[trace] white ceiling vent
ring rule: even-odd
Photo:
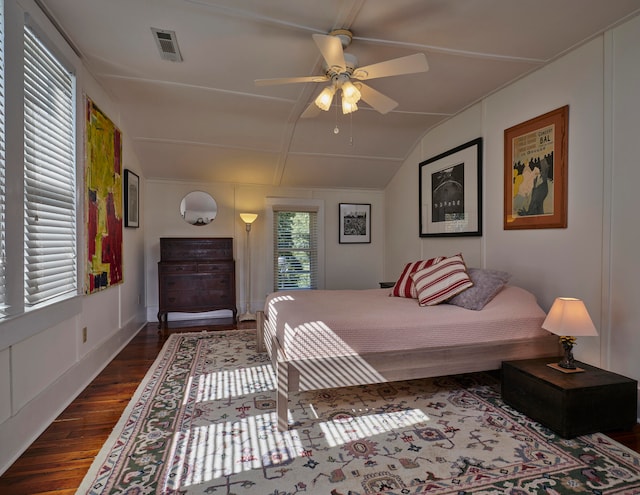
[[[179,47],[178,47],[176,35],[174,31],[164,30],[151,27],[151,29],[162,59],[177,62],[181,62],[183,59],[181,55]]]

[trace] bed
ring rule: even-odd
[[[389,297],[389,289],[290,291],[275,292],[267,297],[264,310],[257,313],[257,351],[269,353],[277,378],[277,404],[278,430],[288,430],[288,399],[291,392],[368,384],[499,369],[502,361],[560,355],[558,338],[541,328],[545,315],[531,293],[519,287],[506,285],[479,312],[450,304],[421,307],[415,299],[402,297]]]

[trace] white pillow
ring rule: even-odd
[[[439,304],[447,300],[474,285],[466,270],[466,266],[461,254],[458,255],[446,258],[438,263],[411,274],[417,294],[417,298],[420,306],[431,306]]]

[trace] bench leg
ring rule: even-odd
[[[288,363],[279,361],[277,365],[276,375],[277,381],[276,409],[278,425],[277,423],[278,431],[283,432],[288,430],[288,398],[289,382]]]
[[[257,352],[262,353],[266,351],[264,340],[264,325],[265,321],[264,316],[264,311],[257,311],[256,314],[257,323],[256,338],[256,348]]]

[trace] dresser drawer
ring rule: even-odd
[[[208,260],[226,260],[233,259],[233,238],[160,238],[161,258],[162,261],[180,261],[189,260],[196,261],[205,259]]]
[[[159,265],[159,272],[161,276],[165,274],[178,273],[196,273],[198,266],[196,263],[187,263],[165,262],[161,262]]]
[[[163,295],[165,306],[173,308],[174,311],[184,310],[185,311],[193,311],[194,309],[205,308],[211,309],[222,308],[227,308],[233,302],[233,298],[226,290],[210,290],[206,291],[198,290],[185,290],[181,291],[168,291]]]
[[[166,291],[183,290],[201,290],[218,289],[230,291],[231,286],[232,273],[228,272],[213,272],[204,274],[200,273],[196,274],[180,274],[176,273],[170,274],[166,274],[163,278],[163,286]]]
[[[234,273],[234,261],[228,261],[224,262],[220,262],[210,263],[197,263],[197,272],[202,273],[219,273],[217,272]]]

